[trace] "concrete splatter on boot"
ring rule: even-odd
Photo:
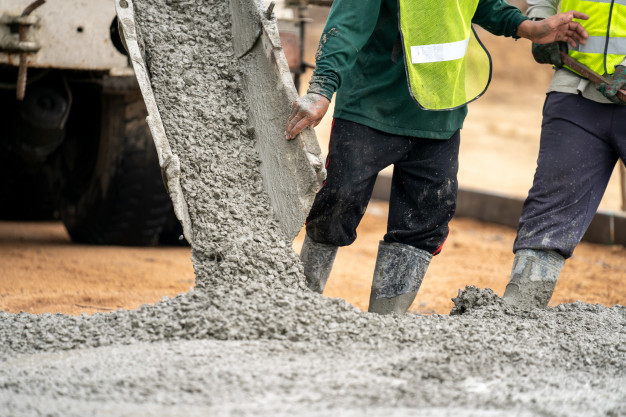
[[[545,308],[550,300],[562,269],[565,259],[555,251],[545,250],[521,249],[516,252],[511,274],[510,281],[507,286],[503,297],[504,301],[526,310],[534,308]]]
[[[432,257],[430,253],[405,244],[395,243],[387,243],[380,241],[372,286],[368,311],[380,314],[404,314],[411,305],[416,296]]]
[[[312,240],[306,234],[300,254],[300,258],[304,267],[304,273],[307,279],[307,284],[310,289],[319,293],[322,293],[331,271],[334,262],[338,247],[333,245],[317,243]]]

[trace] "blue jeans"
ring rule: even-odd
[[[620,158],[624,161],[626,154],[626,106],[598,103],[573,94],[559,93],[550,93],[545,101],[539,155],[533,185],[524,204],[513,249],[515,253],[518,249],[554,250],[567,259],[571,256],[575,248],[582,238],[597,210],[615,165]]]

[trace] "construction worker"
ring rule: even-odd
[[[589,36],[585,45],[574,47],[558,42],[542,45],[532,45],[532,52],[537,62],[551,64],[558,68],[549,87],[544,107],[539,156],[533,185],[524,204],[513,249],[515,256],[510,279],[504,294],[504,301],[526,309],[546,307],[552,295],[565,260],[571,257],[596,212],[618,158],[624,161],[626,154],[626,107],[615,94],[626,82],[626,4],[622,1],[584,0],[562,0],[561,10],[579,10],[590,16],[585,26]],[[560,57],[560,50],[567,50],[569,55],[596,72],[605,75],[609,82],[596,87],[593,83],[564,66]],[[547,19],[556,14],[559,0],[528,0],[528,15],[534,20]]]
[[[321,293],[329,276],[338,247],[351,244],[356,239],[356,229],[366,209],[378,172],[394,163],[387,232],[379,246],[368,311],[382,314],[406,312],[414,299],[433,255],[438,255],[448,234],[448,224],[456,208],[459,135],[467,110],[466,103],[478,97],[486,90],[491,74],[490,58],[476,37],[471,24],[475,23],[497,35],[528,38],[539,44],[565,40],[574,46],[585,39],[585,30],[571,19],[585,16],[576,12],[558,15],[540,22],[531,22],[517,9],[500,0],[430,0],[417,2],[408,0],[334,0],[316,55],[316,67],[306,95],[295,101],[286,129],[286,139],[292,139],[307,126],[315,127],[327,111],[333,93],[337,93],[327,164],[328,178],[316,198],[307,219],[305,240],[300,255],[309,287]]]

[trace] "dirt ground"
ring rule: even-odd
[[[130,309],[187,291],[195,283],[189,248],[144,248],[96,247],[72,244],[62,225],[55,222],[0,222],[0,310],[11,312],[86,314],[123,308]],[[544,91],[551,77],[550,67],[536,65],[530,56],[529,42],[498,38],[479,32],[493,57],[494,71],[492,83],[486,95],[470,106],[470,112],[462,133],[459,180],[461,187],[489,190],[524,197],[531,183],[537,151]],[[515,233],[514,229],[458,218],[451,223],[451,233],[442,253],[433,260],[412,310],[418,312],[447,314],[452,306],[451,298],[466,285],[491,288],[501,296],[507,283],[513,258],[511,249]],[[607,305],[626,304],[626,287],[621,285],[626,269],[626,249],[619,246],[594,245],[583,243],[576,250],[573,258],[565,266],[551,305],[579,300]],[[334,269],[325,292],[325,296],[342,298],[362,309],[366,309],[378,242],[385,233],[387,204],[383,202],[372,202],[358,230],[358,238],[354,244],[339,251]],[[618,177],[614,175],[601,206],[602,209],[619,210],[621,203]],[[330,116],[316,130],[322,148],[326,149],[330,126]],[[309,33],[307,56],[311,59],[319,34],[319,25],[314,25]],[[298,252],[303,238],[303,233],[294,241],[294,249]]]
[[[130,309],[187,291],[193,286],[194,277],[189,248],[138,248],[96,247],[72,244],[60,223],[28,223],[0,222],[0,310],[11,312],[86,314],[109,311],[121,308]],[[451,298],[466,285],[491,288],[501,296],[507,283],[513,257],[511,253],[515,230],[459,217],[452,222],[450,235],[442,253],[434,258],[412,309],[417,312],[447,314],[452,306]],[[605,246],[582,243],[577,249],[574,256],[566,265],[550,305],[580,300],[589,303],[600,303],[605,305],[626,304],[626,288],[621,284],[626,270],[626,249],[619,246]],[[342,298],[362,309],[367,309],[368,300],[378,241],[385,234],[387,203],[372,202],[358,230],[358,238],[354,244],[339,251],[334,268],[325,292],[325,296]],[[303,237],[302,233],[293,244],[299,252]]]

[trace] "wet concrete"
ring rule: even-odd
[[[196,276],[196,290],[135,310],[85,316],[11,314],[0,312],[0,415],[15,416],[58,415],[68,416],[181,415],[370,415],[405,416],[491,415],[616,416],[626,413],[626,308],[577,303],[524,313],[506,305],[492,291],[470,288],[456,299],[456,315],[390,317],[364,313],[341,300],[325,298],[308,290],[296,255],[274,218],[258,167],[259,162],[247,123],[246,101],[241,89],[241,75],[231,49],[229,9],[226,1],[143,0],[135,3],[156,98],[172,150],[181,160],[181,182],[194,232],[193,259]]]
[[[3,348],[3,364],[0,370],[0,404],[8,415],[132,415],[140,411],[146,415],[202,415],[288,415],[354,415],[365,410],[367,415],[456,415],[463,409],[463,415],[533,415],[622,415],[625,411],[625,309],[577,303],[525,313],[503,305],[501,299],[489,291],[470,288],[455,301],[464,307],[463,315],[385,317],[359,312],[340,301],[309,293],[302,297],[290,292],[270,300],[240,291],[216,297],[194,293],[131,312],[100,314],[91,317],[2,315],[2,340],[10,341],[12,349]]]

